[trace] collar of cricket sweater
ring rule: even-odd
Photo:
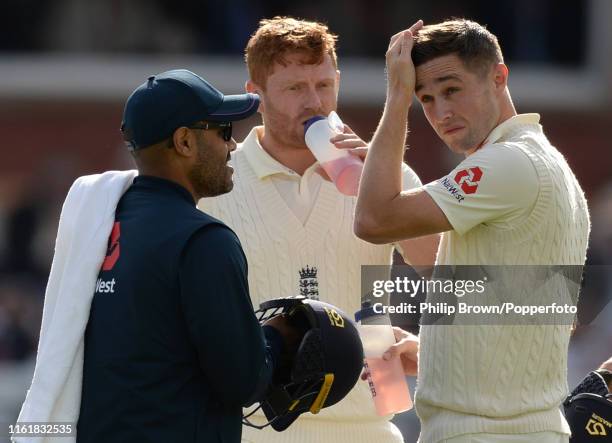
[[[483,144],[483,145],[495,143],[506,138],[506,136],[519,126],[530,125],[539,125],[540,115],[536,113],[529,113],[527,114],[518,114],[506,120],[493,129]]]
[[[248,162],[259,180],[263,179],[269,176],[279,174],[295,178],[296,180],[300,180],[300,175],[275,159],[267,152],[263,148],[259,140],[263,132],[263,126],[255,126],[250,132],[244,140],[240,148],[244,153]],[[317,161],[304,172],[304,176],[307,176],[310,170],[314,170],[318,164]]]

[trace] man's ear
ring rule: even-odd
[[[340,84],[341,74],[340,70],[336,70],[336,100],[337,100],[340,88]]]
[[[507,84],[509,72],[508,68],[505,64],[501,63],[497,63],[493,69],[493,79],[497,90],[503,91],[507,88]]]
[[[188,128],[184,127],[178,127],[174,132],[172,137],[174,149],[179,156],[186,157],[190,157],[195,152],[194,148],[195,144],[195,140],[193,138],[193,134]]]
[[[245,88],[246,92],[258,94],[260,98],[259,109],[258,107],[258,112],[263,114],[265,112],[264,107],[263,99],[262,88],[250,79],[248,80],[247,80],[245,84]]]

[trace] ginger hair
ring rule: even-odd
[[[260,20],[260,26],[250,39],[245,50],[245,59],[251,80],[265,89],[268,76],[273,72],[275,62],[283,66],[289,65],[286,58],[288,54],[297,53],[303,56],[303,64],[318,64],[322,63],[326,54],[330,56],[334,66],[337,70],[336,43],[338,37],[329,31],[327,26],[321,23],[278,16],[271,19]]]

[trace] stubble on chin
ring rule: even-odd
[[[295,129],[291,129],[286,126],[279,130],[276,129],[266,128],[266,132],[275,140],[282,146],[286,149],[307,149],[304,138],[304,132],[303,127]]]
[[[461,140],[458,140],[451,144],[451,143],[446,142],[446,144],[452,152],[458,154],[465,155],[476,147],[480,142],[475,140],[478,137],[474,137],[469,134],[469,135]]]
[[[220,193],[224,194],[232,191],[234,186],[233,175],[234,175],[234,171],[229,170],[227,173],[225,184],[225,185],[222,192]]]

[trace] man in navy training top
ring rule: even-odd
[[[152,76],[132,93],[125,106],[122,131],[140,173],[118,204],[107,255],[99,274],[86,333],[82,400],[76,436],[79,443],[162,442],[240,442],[242,407],[262,399],[284,346],[296,343],[296,337],[283,317],[275,317],[261,327],[254,314],[248,288],[246,260],[237,236],[224,224],[195,208],[199,199],[229,192],[232,188],[232,168],[226,164],[237,144],[231,136],[232,122],[246,118],[257,111],[259,98],[252,94],[225,96],[202,78],[187,70],[175,70]]]

